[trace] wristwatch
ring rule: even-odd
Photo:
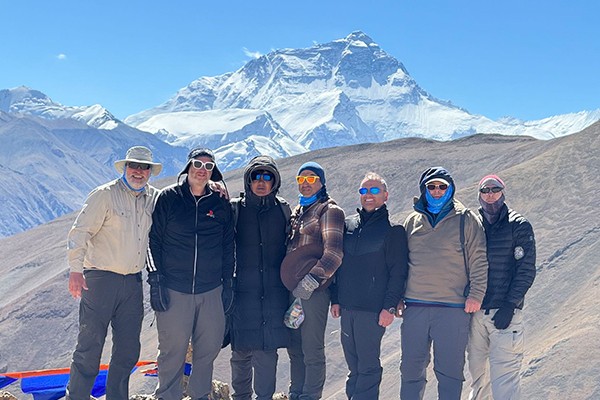
[[[395,307],[390,307],[392,308],[387,309],[388,312],[393,315],[393,314],[397,313],[395,312],[397,311]]]

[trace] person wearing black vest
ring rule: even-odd
[[[286,254],[286,231],[291,213],[289,205],[283,198],[276,196],[282,181],[274,159],[267,156],[257,156],[250,161],[244,172],[245,193],[231,201],[236,222],[235,231],[236,257],[235,300],[231,318],[230,335],[232,353],[231,357],[233,400],[252,400],[253,388],[258,400],[271,400],[276,386],[277,348],[288,348],[290,341],[290,331],[283,323],[285,313],[289,305],[289,292],[282,283],[280,275],[281,263]]]
[[[531,225],[525,218],[506,206],[504,193],[505,185],[501,179],[493,174],[483,178],[479,185],[480,219],[485,229],[487,246],[487,255],[489,266],[487,290],[480,311],[473,314],[468,348],[469,369],[473,379],[471,399],[482,400],[514,400],[521,399],[520,372],[524,348],[522,309],[525,295],[535,279],[535,262],[536,254],[534,234]]]
[[[381,342],[386,329],[393,321],[397,305],[403,296],[408,270],[408,249],[406,233],[401,225],[392,225],[389,220],[389,214],[385,203],[388,197],[387,185],[384,179],[375,173],[368,173],[361,183],[359,190],[362,208],[356,214],[346,218],[343,243],[344,253],[343,261],[335,276],[335,283],[332,287],[332,300],[331,313],[334,318],[341,317],[341,342],[349,369],[346,385],[346,393],[349,400],[370,400],[379,398],[379,388],[383,370],[379,359]]]

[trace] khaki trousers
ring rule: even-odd
[[[469,367],[472,379],[470,399],[483,400],[521,400],[520,373],[524,349],[523,319],[521,310],[515,308],[515,314],[508,328],[503,330],[496,329],[492,318],[498,309],[492,309],[487,316],[484,309],[473,314],[469,342],[467,347]]]

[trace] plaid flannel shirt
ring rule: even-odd
[[[309,206],[304,208],[299,205],[294,209],[291,219],[291,228],[290,237],[288,243],[288,252],[309,244],[321,244],[323,247],[323,254],[321,258],[311,270],[310,273],[324,280],[330,278],[341,264],[343,256],[343,238],[345,215],[343,210],[337,205],[333,199],[329,198],[323,202],[319,201]]]

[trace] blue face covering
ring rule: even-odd
[[[453,185],[450,185],[443,196],[439,199],[433,198],[430,193],[429,190],[425,189],[426,194],[427,208],[428,211],[433,214],[438,214],[446,203],[452,196],[453,192]]]
[[[141,189],[135,189],[128,184],[124,171],[122,178],[123,181],[127,187],[131,190],[135,192],[140,192],[146,189],[144,188],[146,187],[142,187]]]
[[[299,203],[301,206],[305,206],[313,204],[318,198],[318,192],[312,196],[307,198],[299,194]]]

